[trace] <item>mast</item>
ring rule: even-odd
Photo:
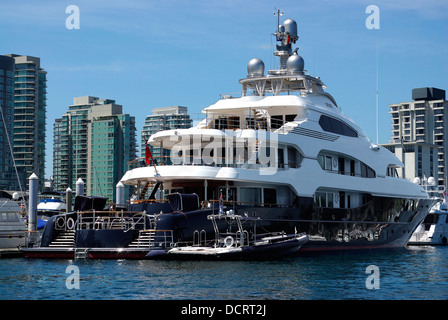
[[[22,197],[22,198],[25,202],[25,198],[21,183],[17,168],[14,155],[13,150],[11,143],[11,142],[7,128],[3,112],[3,105],[0,105],[0,110],[3,124],[7,137],[9,147],[13,162],[14,168],[15,168],[16,176],[18,180],[19,187]],[[28,209],[27,206],[25,206],[27,211],[28,213]]]
[[[378,84],[378,42],[376,48],[377,53],[376,62],[376,142],[378,146],[379,140],[379,108],[378,103],[379,101],[378,90],[379,85]]]

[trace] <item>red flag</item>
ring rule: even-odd
[[[150,149],[147,143],[147,141],[145,141],[145,157],[146,163],[148,166],[151,162],[152,155],[150,151]]]

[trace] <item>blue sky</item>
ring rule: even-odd
[[[242,91],[237,81],[247,75],[247,61],[254,57],[262,58],[267,68],[273,68],[276,61],[272,54],[275,43],[272,34],[276,27],[277,20],[273,13],[276,6],[284,12],[282,19],[292,18],[298,22],[299,54],[305,59],[305,68],[313,75],[321,78],[344,112],[366,131],[372,141],[376,142],[376,61],[378,47],[379,73],[379,143],[387,143],[391,135],[391,121],[388,104],[411,100],[411,88],[430,86],[448,90],[448,0],[368,0],[293,0],[170,0],[86,1],[36,0],[8,1],[0,0],[0,54],[13,53],[40,57],[42,66],[47,72],[47,177],[52,173],[52,146],[54,120],[62,115],[73,101],[73,97],[89,95],[113,99],[124,107],[124,112],[135,116],[137,121],[138,140],[146,115],[151,114],[153,108],[177,105],[187,106],[190,113],[197,113],[220,98],[220,94]],[[367,5],[377,5],[380,11],[380,29],[369,30],[365,26]],[[78,5],[80,12],[80,29],[67,30],[65,22],[69,15],[65,12],[68,5]]]

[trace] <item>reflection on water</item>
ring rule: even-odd
[[[0,259],[0,299],[180,299],[208,299],[231,300],[256,299],[448,299],[448,247],[409,247],[409,249],[382,251],[300,256],[276,261],[252,262],[178,261],[114,260],[86,260]],[[373,264],[379,268],[380,290],[370,290],[366,288],[366,267]],[[69,275],[66,271],[67,266],[74,264],[79,268],[80,289],[67,289],[65,282]]]

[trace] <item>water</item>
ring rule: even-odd
[[[194,262],[130,260],[56,260],[19,258],[7,259],[0,259],[0,300],[71,300],[75,299],[104,300],[116,299],[135,300],[178,300],[182,299],[205,300],[264,300],[325,299],[329,300],[350,299],[384,300],[437,299],[448,299],[448,246],[443,247],[412,247],[405,249],[388,251],[362,252],[296,257],[276,261],[254,262],[212,262],[206,261]],[[367,289],[366,280],[372,273],[366,273],[366,269],[371,264],[378,268],[379,289]],[[75,265],[79,271],[79,283],[73,275],[66,267]],[[79,289],[66,287],[78,283]]]

